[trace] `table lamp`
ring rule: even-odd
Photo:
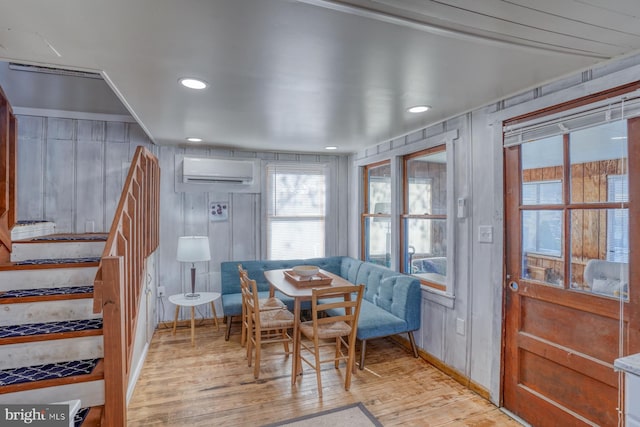
[[[195,279],[196,275],[195,262],[209,261],[211,258],[210,253],[209,240],[207,236],[183,236],[179,238],[177,252],[177,260],[181,262],[191,262],[191,293],[185,295],[186,298],[197,299],[200,295],[195,293]]]

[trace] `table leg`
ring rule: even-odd
[[[293,340],[293,348],[292,373],[291,384],[295,385],[297,380],[297,376],[299,372],[300,366],[299,360],[300,358],[300,344],[298,338],[298,329],[299,327],[301,306],[299,298],[294,298],[294,317]]]
[[[179,314],[180,306],[176,305],[174,320],[173,325],[173,330],[172,334],[175,335],[176,333],[177,322]]]
[[[217,332],[218,330],[219,332],[219,327],[216,310],[215,309],[215,305],[213,300],[211,303],[211,304],[213,316]]]
[[[191,338],[192,346],[196,345],[195,344],[195,308],[193,305],[191,308]]]

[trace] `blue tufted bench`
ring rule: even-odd
[[[315,265],[322,269],[338,275],[355,284],[365,284],[365,290],[358,325],[357,339],[361,341],[360,369],[364,369],[364,363],[367,340],[407,332],[415,358],[419,356],[413,334],[420,326],[421,312],[421,296],[419,279],[396,272],[381,266],[347,257],[339,256],[311,259],[227,261],[221,263],[222,302],[226,326],[225,340],[229,340],[232,317],[241,315],[241,302],[240,285],[237,267],[240,263],[248,272],[250,278],[256,281],[261,299],[269,295],[269,286],[263,271],[288,268],[298,265]],[[276,295],[293,311],[293,299],[277,292]],[[309,308],[307,301],[307,307],[303,304],[302,308]]]

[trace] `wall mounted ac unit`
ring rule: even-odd
[[[254,166],[255,162],[251,161],[209,158],[198,158],[184,157],[183,162],[183,183],[207,183],[242,184],[249,185],[253,183],[254,179]]]

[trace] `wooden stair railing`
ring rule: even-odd
[[[159,243],[159,196],[160,170],[157,158],[146,148],[139,146],[134,155],[94,282],[94,313],[103,313],[105,401],[103,415],[103,426],[121,427],[126,425],[126,396],[131,367],[134,338],[138,316],[139,300],[144,288],[144,263],[146,258],[154,252]]]
[[[17,183],[16,179],[17,161],[17,149],[16,145],[17,133],[17,121],[12,112],[12,109],[1,87],[0,88],[0,264],[10,262],[11,248],[11,229],[16,223],[17,202],[16,197]]]

